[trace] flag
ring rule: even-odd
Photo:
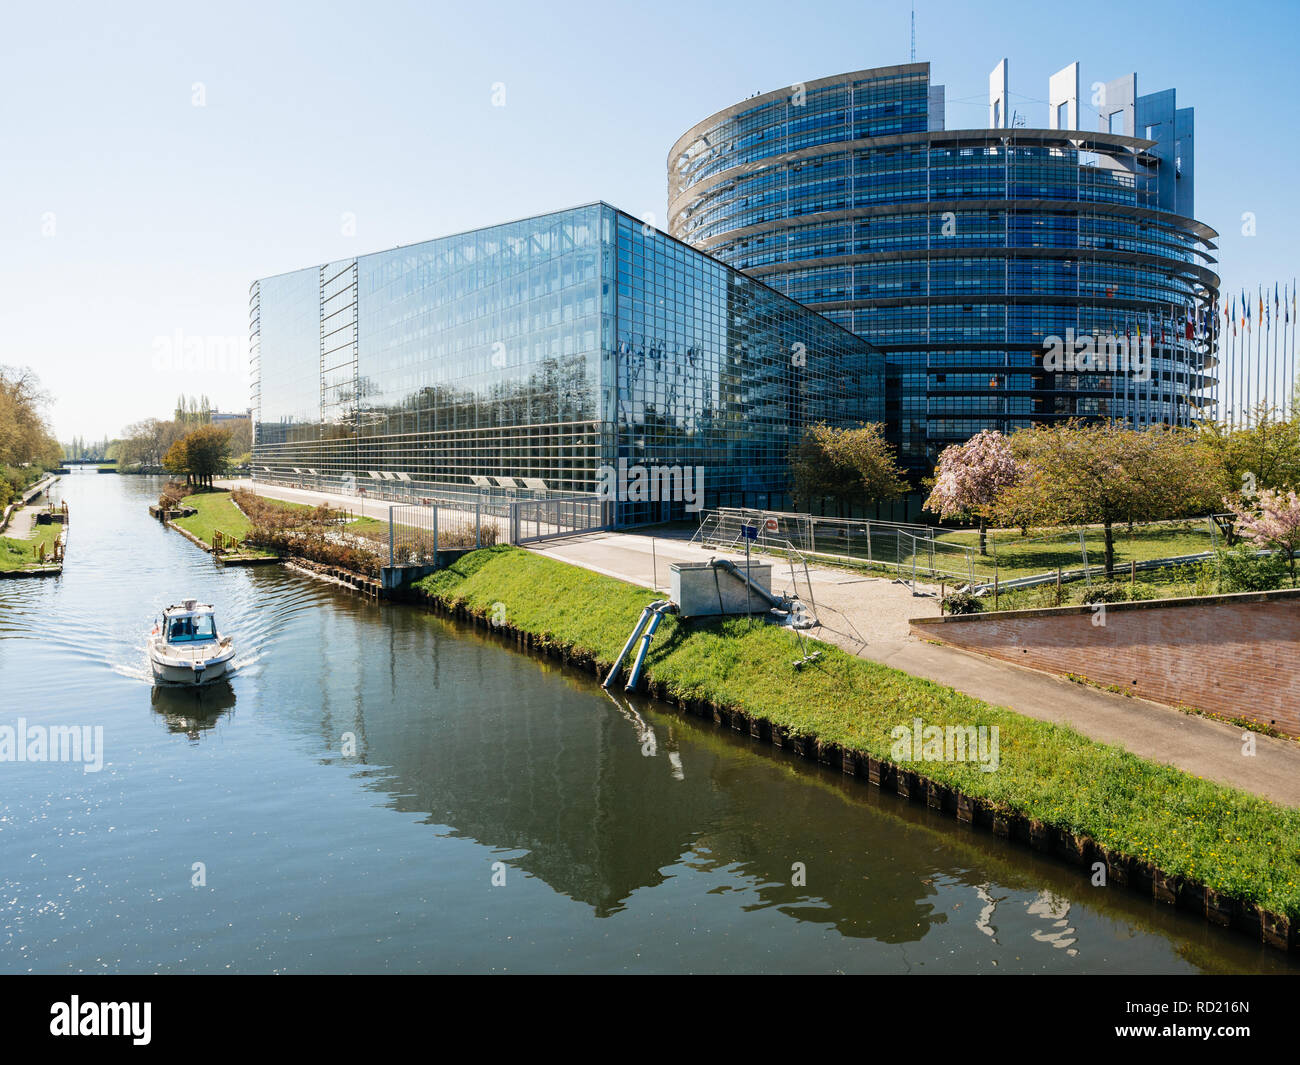
[[[1194,326],[1192,305],[1188,304],[1185,309],[1184,339],[1189,340],[1194,340]]]

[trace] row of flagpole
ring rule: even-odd
[[[1217,391],[1217,419],[1233,427],[1246,426],[1261,408],[1285,419],[1293,416],[1295,400],[1297,299],[1296,283],[1294,278],[1289,287],[1274,284],[1271,299],[1266,285],[1257,286],[1257,292],[1252,296],[1243,289],[1240,295],[1222,295],[1213,306],[1219,360]]]

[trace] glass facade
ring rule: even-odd
[[[988,427],[1008,432],[1024,425],[1073,417],[1107,417],[1135,424],[1187,424],[1212,405],[1216,357],[1212,325],[1219,278],[1209,269],[1217,233],[1167,208],[1190,199],[1190,159],[1177,160],[1188,177],[1179,201],[1170,163],[1149,139],[1072,130],[945,130],[925,63],[853,73],[755,97],[706,119],[678,140],[668,157],[669,227],[675,236],[752,275],[875,343],[887,358],[887,425],[909,468],[926,471],[943,447]],[[1107,335],[1151,343],[1151,372],[1058,372],[1043,366],[1045,343],[1069,330],[1077,337]]]
[[[276,476],[336,488],[383,479],[470,489],[482,477],[537,478],[549,494],[594,494],[602,467],[701,467],[703,505],[779,505],[786,498],[789,448],[806,425],[821,420],[843,425],[884,418],[884,358],[870,344],[769,287],[605,204],[594,204],[256,281],[249,292],[256,465]],[[620,501],[608,512],[611,524],[627,525],[683,516],[683,499]]]

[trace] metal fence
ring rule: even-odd
[[[883,568],[912,583],[965,585],[974,591],[1028,587],[1051,581],[1083,580],[1090,583],[1105,573],[1104,531],[1098,526],[1064,528],[1032,536],[1019,536],[1014,530],[990,531],[982,551],[978,530],[957,530],[889,522],[844,520],[813,515],[732,508],[704,512],[693,541],[728,548],[741,547],[744,526],[758,528],[756,547],[780,554],[780,542],[789,540],[806,557]],[[1224,515],[1211,515],[1206,518],[1114,525],[1113,536],[1116,571],[1129,573],[1208,559],[1223,542]]]
[[[744,527],[757,527],[756,548],[780,553],[782,544],[788,542],[804,556],[847,562],[852,564],[883,567],[912,582],[974,581],[977,575],[973,548],[936,539],[936,529],[931,526],[883,521],[840,519],[800,513],[766,511],[743,508],[724,508],[704,512],[693,542],[730,548],[741,547]]]
[[[389,507],[389,565],[394,566],[434,565],[439,551],[480,548],[500,543],[520,544],[593,531],[603,527],[601,502],[593,497],[578,497],[504,502],[479,499],[463,500],[427,496],[427,501],[415,504],[396,504]]]
[[[571,493],[494,486],[482,488],[464,484],[377,479],[366,476],[314,474],[305,470],[297,474],[286,474],[255,468],[250,476],[253,482],[370,500],[398,503],[428,505],[480,505],[497,508],[502,515],[512,501],[537,498],[568,498]]]
[[[514,544],[533,542],[599,530],[605,527],[602,502],[594,496],[576,496],[567,498],[516,500],[509,504],[509,541]]]
[[[389,508],[389,566],[419,566],[435,564],[440,550],[467,549],[489,546],[503,540],[500,531],[504,520],[481,505],[447,503],[429,504],[395,504]]]

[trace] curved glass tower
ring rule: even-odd
[[[1134,74],[1093,93],[1101,131],[1080,131],[1077,63],[1051,78],[1048,129],[1024,128],[1008,107],[1005,59],[990,77],[989,129],[946,130],[943,87],[931,85],[928,62],[859,71],[752,97],[700,121],[677,141],[668,157],[669,229],[674,236],[748,273],[870,340],[887,358],[887,425],[909,468],[925,470],[943,447],[989,427],[1002,430],[1073,417],[1121,419],[1132,425],[1185,424],[1212,411],[1215,357],[1213,307],[1220,283],[1213,270],[1216,232],[1193,219],[1193,111],[1175,107],[1173,90],[1138,97]]]

